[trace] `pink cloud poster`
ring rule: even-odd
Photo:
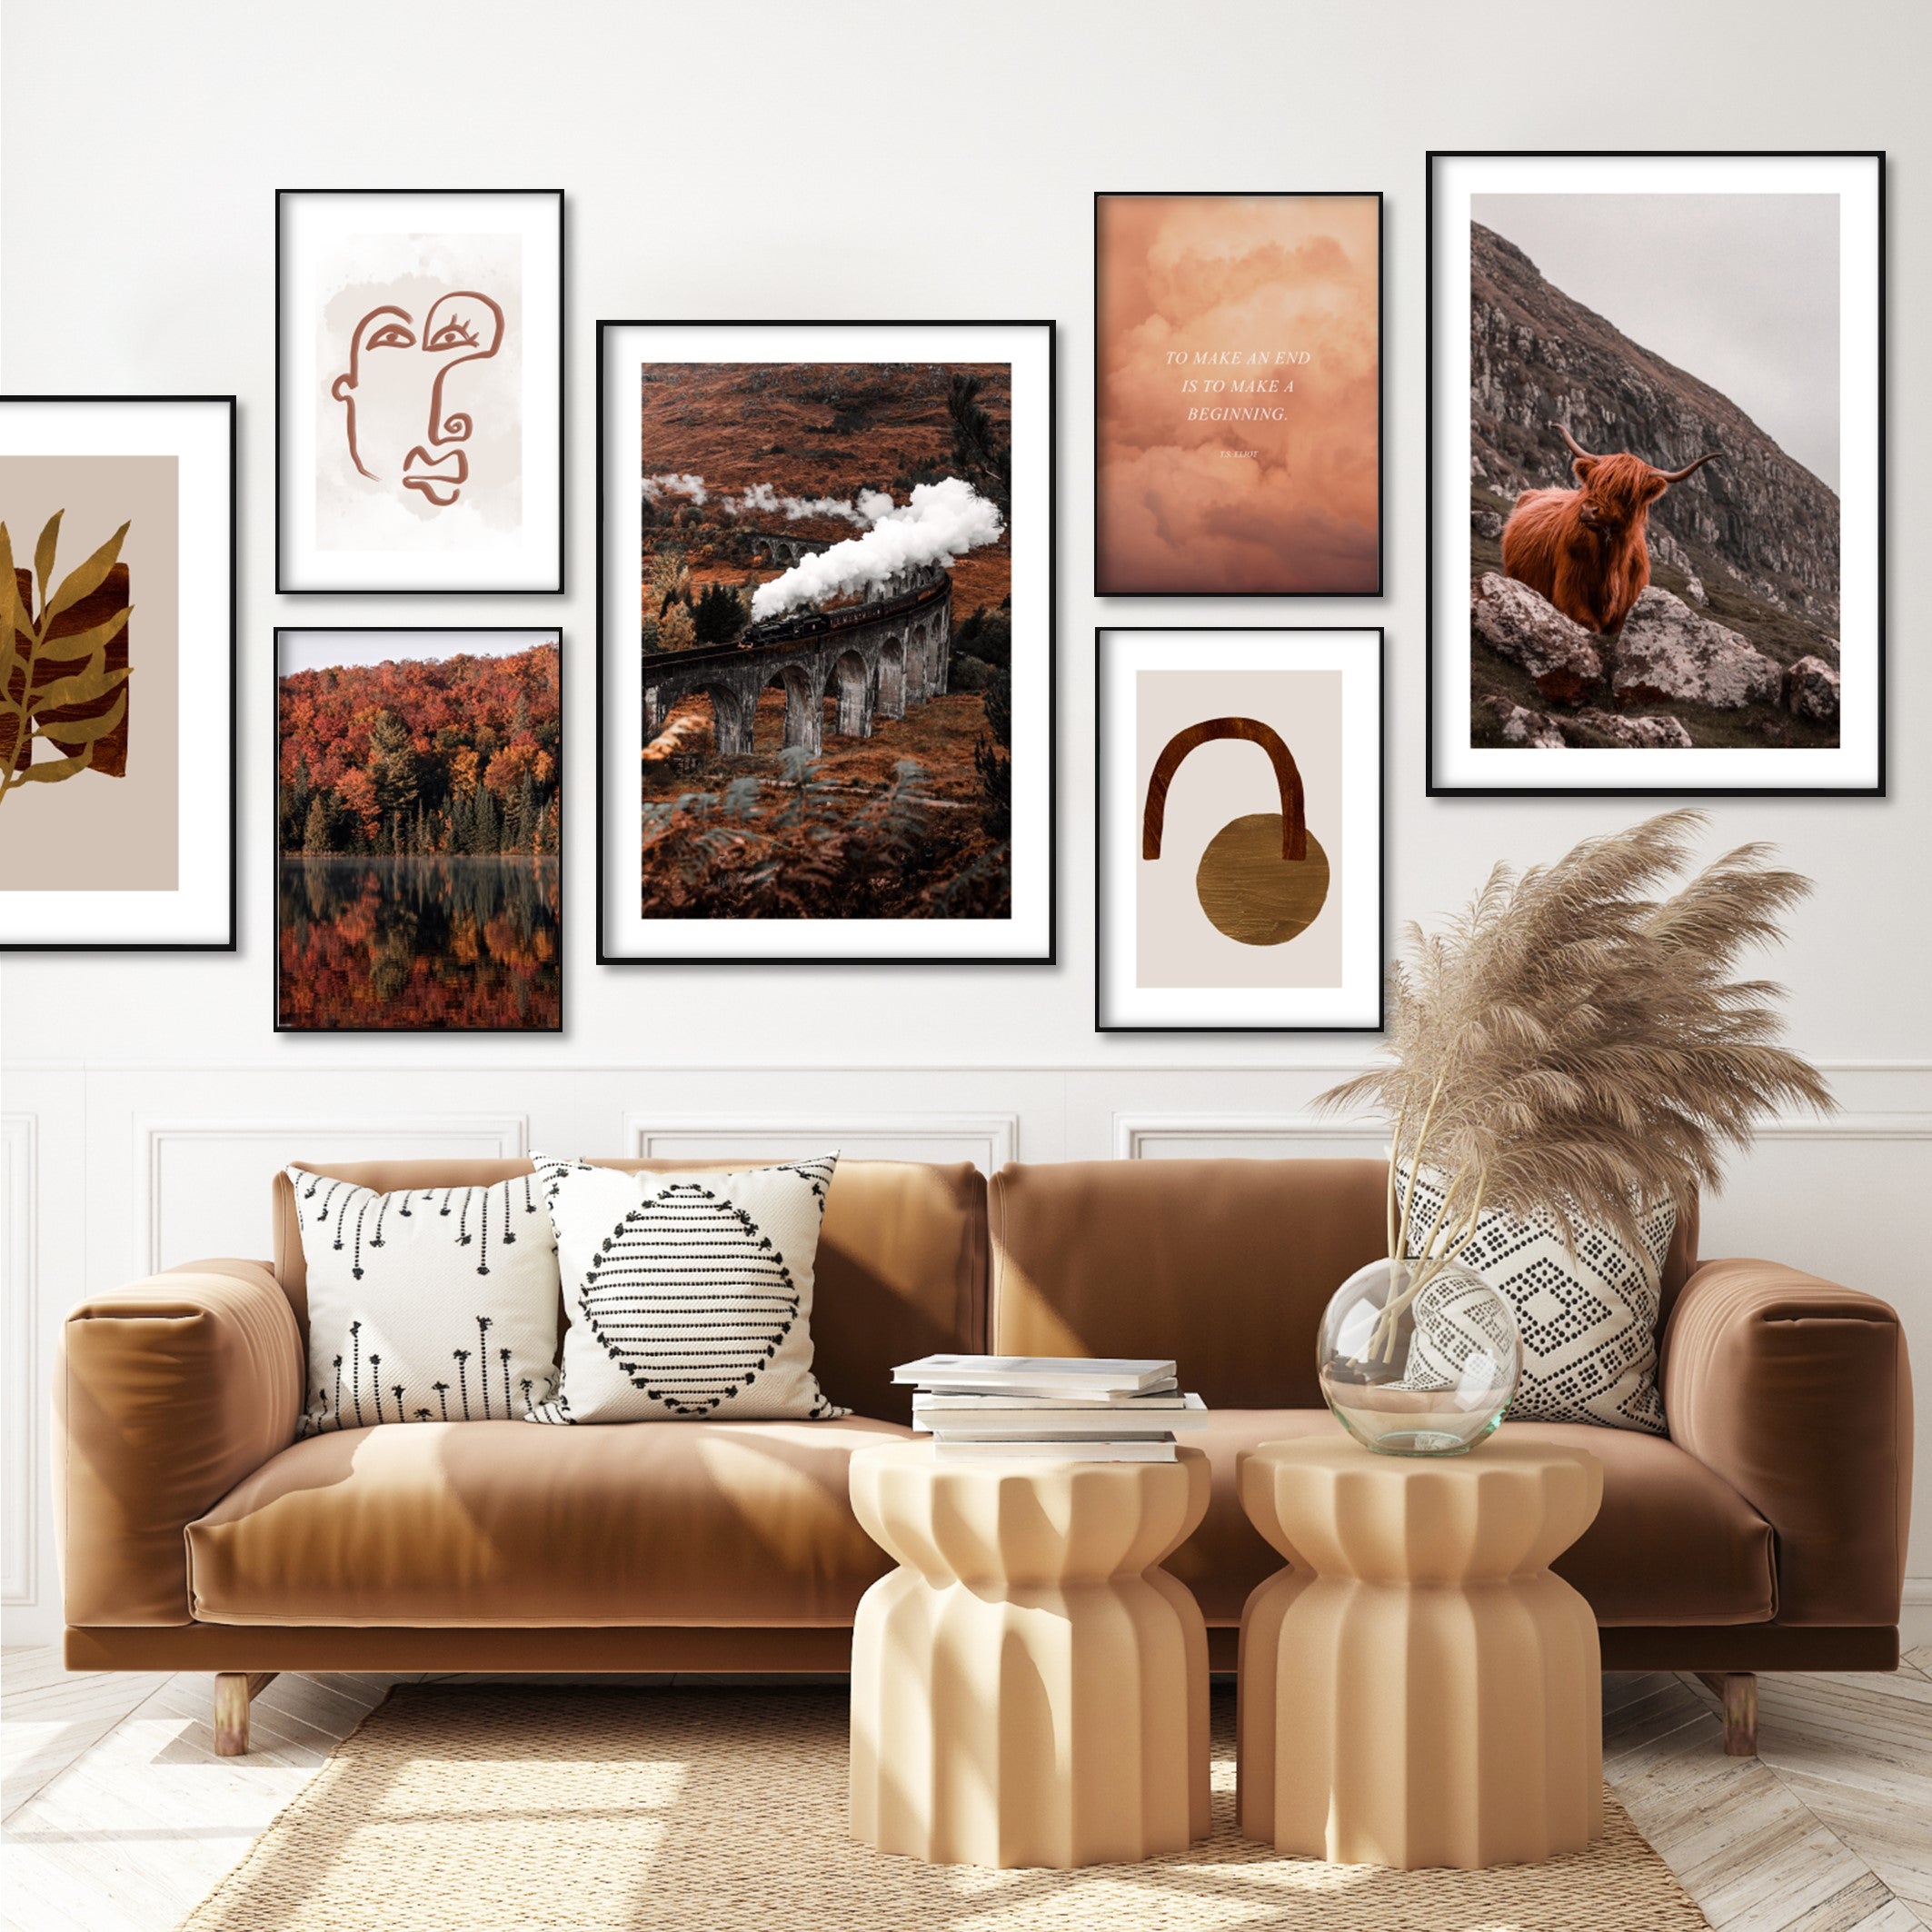
[[[1096,593],[1103,595],[1379,595],[1380,591],[1380,197],[1374,194],[1102,194],[1096,196]]]

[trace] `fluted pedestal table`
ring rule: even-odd
[[[1210,1490],[1206,1457],[1184,1447],[1174,1463],[1106,1463],[1067,1459],[935,1461],[930,1442],[864,1449],[851,1461],[851,1499],[861,1525],[901,1565],[865,1593],[855,1619],[851,1685],[851,1833],[865,1844],[936,1863],[1061,1867],[1140,1858],[1183,1847],[1209,1832],[1208,1658],[1204,1619],[1190,1591],[1158,1566],[1202,1520]]]
[[[1601,1503],[1602,1467],[1587,1450],[1492,1438],[1467,1457],[1412,1459],[1379,1456],[1339,1434],[1260,1446],[1240,1459],[1239,1488],[1247,1516],[1292,1566],[1258,1587],[1247,1601],[1240,1628],[1239,1778],[1240,1829],[1289,1853],[1349,1863],[1474,1868],[1578,1851],[1601,1833],[1600,1658],[1595,1619],[1586,1601],[1547,1566],[1587,1529]]]

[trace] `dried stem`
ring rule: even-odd
[[[1579,1226],[1598,1225],[1634,1243],[1641,1213],[1662,1199],[1684,1207],[1720,1185],[1726,1157],[1749,1145],[1759,1120],[1783,1108],[1831,1111],[1836,1102],[1815,1068],[1779,1043],[1778,987],[1734,976],[1747,951],[1781,939],[1784,915],[1809,889],[1807,880],[1771,866],[1767,847],[1748,843],[1693,871],[1692,842],[1706,822],[1697,812],[1675,812],[1579,844],[1556,862],[1518,873],[1499,866],[1469,905],[1432,932],[1411,927],[1392,971],[1385,1062],[1323,1095],[1319,1105],[1369,1104],[1395,1123],[1386,1205],[1391,1262],[1416,1262],[1399,1303],[1405,1308],[1466,1242],[1486,1208],[1522,1219],[1548,1213],[1569,1240]],[[1443,1180],[1443,1203],[1427,1240],[1418,1242],[1416,1187],[1424,1166]]]

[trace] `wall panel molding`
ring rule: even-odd
[[[757,1158],[792,1159],[836,1148],[855,1158],[935,1161],[969,1160],[988,1174],[1018,1157],[1018,1114],[968,1112],[763,1115],[721,1111],[675,1114],[628,1112],[623,1117],[623,1141],[632,1158]]]
[[[373,1119],[262,1117],[137,1117],[133,1123],[135,1152],[134,1190],[146,1267],[151,1273],[170,1264],[167,1233],[171,1157],[244,1149],[246,1171],[264,1195],[269,1177],[288,1160],[364,1160],[403,1156],[514,1158],[529,1151],[529,1116],[520,1112],[489,1115],[423,1112]]]
[[[1270,1114],[1201,1111],[1116,1112],[1113,1117],[1113,1158],[1126,1160],[1206,1156],[1214,1147],[1230,1141],[1255,1143],[1254,1158],[1270,1158],[1263,1149],[1285,1141],[1297,1152],[1301,1142],[1339,1143],[1352,1152],[1375,1155],[1387,1144],[1386,1128],[1357,1119],[1319,1117],[1308,1114]],[[1177,1150],[1164,1156],[1152,1150],[1160,1145]]]
[[[38,1268],[37,1117],[30,1112],[11,1112],[0,1117],[0,1336],[5,1350],[0,1419],[0,1509],[4,1509],[4,1531],[0,1531],[0,1605],[29,1608],[38,1601],[38,1543],[42,1479],[40,1404],[36,1399]]]
[[[1160,1158],[1150,1150],[1163,1143],[1184,1149],[1191,1142],[1207,1147],[1231,1141],[1255,1143],[1257,1158],[1267,1158],[1259,1150],[1270,1143],[1338,1142],[1377,1153],[1388,1143],[1387,1125],[1356,1117],[1321,1117],[1302,1113],[1266,1114],[1200,1110],[1165,1113],[1118,1112],[1113,1116],[1115,1159]],[[1780,1118],[1759,1125],[1756,1132],[1760,1140],[1829,1143],[1855,1141],[1904,1142],[1932,1140],[1932,1112],[1860,1112],[1817,1117]]]

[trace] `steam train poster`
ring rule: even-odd
[[[1429,157],[1430,792],[1883,795],[1882,397],[1883,156],[1869,154],[1434,154]]]
[[[1052,324],[600,324],[600,957],[604,960],[1045,961],[1052,956]]]

